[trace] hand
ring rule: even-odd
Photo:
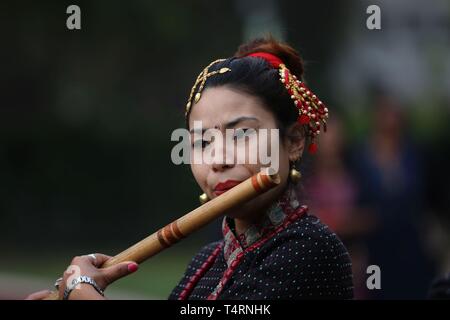
[[[59,295],[62,300],[66,286],[66,285],[79,276],[87,276],[94,280],[100,288],[100,289],[105,290],[108,285],[121,278],[136,271],[138,268],[138,264],[132,261],[123,262],[107,268],[99,268],[112,257],[106,255],[97,253],[97,254],[86,255],[74,257],[70,265],[64,273],[62,281],[59,284]],[[73,290],[68,298],[87,299],[100,298],[101,296],[91,285],[85,284],[80,284],[80,290]]]
[[[112,257],[106,255],[97,253],[98,254],[87,255],[74,257],[70,265],[64,273],[62,278],[58,282],[59,286],[58,291],[60,300],[61,298],[62,300],[67,283],[69,283],[78,276],[88,276],[95,281],[102,290],[105,290],[107,286],[120,278],[121,278],[138,270],[138,264],[132,261],[123,262],[119,264],[106,268],[101,268],[99,267]],[[85,300],[92,299],[104,299],[94,288],[94,287],[88,284],[80,284],[78,288],[73,290],[69,296],[69,299],[81,299]],[[24,299],[29,300],[42,300],[48,297],[52,293],[48,290],[43,290],[29,295]]]
[[[49,290],[43,290],[31,294],[26,297],[25,300],[43,300],[48,297],[51,293],[51,291]]]

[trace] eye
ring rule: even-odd
[[[238,140],[243,138],[246,136],[248,137],[255,132],[255,129],[251,128],[238,128],[240,129],[236,129],[234,134],[233,136],[234,140]]]
[[[210,141],[199,139],[195,141],[194,142],[192,145],[193,148],[196,149],[198,148],[203,149],[207,147],[210,143]]]

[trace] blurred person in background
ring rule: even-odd
[[[374,226],[372,216],[358,209],[358,186],[348,162],[347,146],[343,124],[336,114],[327,124],[327,134],[321,138],[321,147],[318,151],[318,156],[312,164],[305,186],[311,208],[320,219],[339,235],[348,249],[352,260],[355,290],[355,299],[361,299],[367,298],[366,280],[367,276],[366,271],[368,261],[366,246],[362,240]]]
[[[426,249],[425,241],[426,237],[424,206],[425,195],[422,163],[417,148],[410,140],[408,136],[406,120],[401,108],[393,97],[380,94],[375,100],[373,111],[371,132],[367,141],[354,151],[353,167],[357,178],[358,187],[360,188],[358,205],[372,214],[375,221],[375,229],[367,238],[367,245],[369,257],[369,265],[376,265],[380,267],[381,273],[381,290],[370,290],[371,298],[386,299],[416,299],[425,298],[432,276],[433,270]]]

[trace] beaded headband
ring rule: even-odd
[[[192,104],[192,99],[194,95],[194,93],[198,85],[200,85],[194,98],[194,103],[197,103],[200,99],[203,88],[208,77],[209,77],[216,74],[222,74],[232,70],[229,68],[222,68],[219,70],[211,72],[208,72],[209,68],[213,65],[219,62],[225,61],[227,59],[217,59],[209,64],[198,76],[193,87],[192,87],[188,101],[186,105],[185,116],[187,116],[193,103]]]
[[[264,52],[257,52],[246,55],[249,57],[261,58],[267,61],[274,68],[278,69],[280,80],[285,87],[298,110],[298,115],[297,122],[303,125],[307,128],[307,135],[312,139],[307,151],[313,154],[317,151],[317,144],[315,140],[321,131],[322,126],[325,133],[327,129],[326,120],[328,117],[328,110],[324,104],[317,97],[305,84],[304,82],[297,79],[284,64],[280,58],[272,54]],[[190,94],[186,107],[185,116],[187,116],[193,103],[198,103],[201,96],[201,92],[208,77],[217,74],[222,74],[232,70],[229,68],[222,68],[219,70],[211,72],[208,71],[211,66],[227,59],[218,59],[209,64],[198,76]],[[196,95],[194,93],[199,85]],[[194,102],[192,100],[194,96]]]

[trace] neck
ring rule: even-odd
[[[234,218],[235,225],[235,229],[236,233],[238,236],[244,233],[249,228],[253,225],[258,223],[258,222],[262,220],[263,216],[266,213],[263,211],[261,211],[257,210],[259,211],[252,213],[254,214],[247,215],[243,218]]]
[[[240,235],[244,233],[253,225],[258,225],[263,222],[264,218],[267,214],[267,212],[271,206],[271,204],[279,198],[286,191],[287,185],[278,190],[273,197],[273,199],[267,203],[263,202],[259,202],[251,205],[247,205],[242,214],[238,217],[234,218],[235,228],[236,235]]]

